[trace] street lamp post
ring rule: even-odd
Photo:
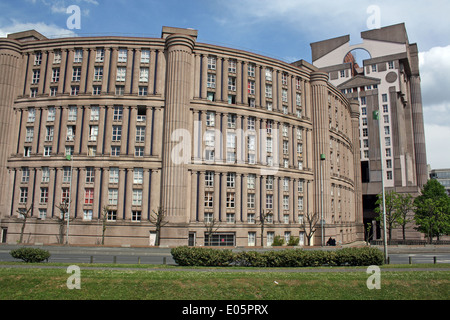
[[[320,157],[320,179],[321,199],[321,245],[323,248],[324,244],[324,213],[323,206],[324,202],[323,197],[323,163],[325,160],[326,159],[325,154],[321,154]]]
[[[388,255],[387,240],[386,235],[387,237],[386,224],[386,212],[385,195],[384,174],[383,147],[382,149],[381,126],[380,119],[379,114],[380,116],[380,110],[376,110],[374,111],[373,112],[373,118],[378,121],[379,137],[380,150],[381,172],[382,195],[383,225],[383,242],[384,248],[385,262],[389,261],[388,260]]]

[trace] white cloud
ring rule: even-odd
[[[24,31],[31,30],[35,30],[49,38],[73,37],[77,34],[70,30],[62,28],[53,24],[47,24],[43,22],[31,23],[23,23],[13,20],[11,25],[7,26],[0,26],[0,37],[6,37],[7,34]]]
[[[426,150],[427,148],[427,161],[429,165],[430,163],[432,169],[450,168],[450,144],[449,140],[450,134],[450,127],[432,124],[425,124]]]

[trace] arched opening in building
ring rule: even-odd
[[[352,76],[355,76],[359,74],[363,74],[363,61],[368,59],[372,59],[370,53],[365,49],[361,48],[357,48],[350,51],[344,56],[343,63],[351,63],[351,66]]]

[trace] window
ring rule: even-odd
[[[66,141],[74,141],[75,135],[75,130],[76,126],[70,125],[68,126],[67,127]]]
[[[41,182],[43,183],[47,183],[49,182],[49,178],[50,174],[49,169],[48,167],[42,167],[42,175]]]
[[[79,86],[71,86],[71,96],[77,96],[79,92]]]
[[[91,157],[94,156],[96,156],[97,148],[96,146],[88,146],[88,151],[87,155]]]
[[[22,178],[21,182],[24,183],[29,182],[30,173],[29,168],[22,168]]]
[[[283,210],[289,210],[289,196],[287,195],[283,195]]]
[[[52,151],[52,147],[50,146],[45,146],[44,149],[44,155],[45,157],[49,157],[50,156]]]
[[[393,179],[393,175],[392,171],[387,171],[387,180],[392,180]]]
[[[250,80],[249,82],[248,80],[248,92],[250,95],[254,95],[255,93],[255,81]]]
[[[57,50],[58,51],[54,51],[54,53],[53,64],[57,64],[61,63],[61,59],[62,55],[61,56],[61,51]]]
[[[227,119],[227,128],[233,129],[236,128],[236,121],[237,117],[236,114],[228,114]]]
[[[387,94],[382,94],[382,102],[386,103],[387,101],[388,103],[388,98]]]
[[[391,145],[391,141],[390,137],[385,137],[385,146],[390,146]]]
[[[88,221],[92,220],[93,212],[93,210],[91,209],[84,209],[83,212],[83,220],[87,220]]]
[[[388,148],[386,150],[386,157],[391,157],[391,150],[392,149]]]
[[[139,81],[142,82],[148,82],[149,76],[149,68],[140,68],[140,76]]]
[[[207,171],[205,174],[205,187],[214,187],[214,172],[210,171]]]
[[[267,176],[266,181],[266,189],[269,190],[273,190],[273,184],[274,176]]]
[[[150,50],[144,49],[141,52],[141,63],[149,63],[150,61]]]
[[[227,188],[235,188],[235,182],[236,174],[234,173],[227,173]]]
[[[76,121],[77,117],[77,107],[75,107],[71,106],[70,108],[69,106],[69,110],[68,121]]]
[[[123,107],[121,106],[114,106],[113,121],[122,121],[123,113]]]
[[[33,141],[34,133],[34,127],[27,127],[26,130],[26,135],[25,142],[31,142]]]
[[[133,210],[132,213],[132,221],[137,222],[141,221],[141,211],[137,211]]]
[[[117,70],[116,81],[123,82],[125,81],[126,75],[126,67],[118,67]]]
[[[266,151],[270,153],[272,152],[273,143],[272,142],[272,138],[268,137],[266,140]]]
[[[204,222],[209,223],[213,222],[213,213],[211,213],[205,212],[204,215]]]
[[[235,193],[229,192],[227,192],[226,201],[226,207],[229,208],[235,208]]]
[[[103,62],[104,60],[105,50],[102,48],[96,50],[96,55],[95,62]]]
[[[390,127],[389,126],[385,126],[384,129],[384,131],[385,135],[389,135],[390,133]]]
[[[119,49],[118,56],[118,61],[119,63],[123,63],[127,62],[127,53],[128,53],[127,49]]]
[[[90,121],[98,121],[99,119],[99,107],[97,106],[92,106],[91,108]]]
[[[211,70],[216,70],[216,57],[210,56],[208,58],[208,69]]]
[[[236,78],[234,77],[228,77],[228,90],[231,91],[236,91]]]
[[[143,157],[144,155],[144,147],[135,147],[135,157]]]
[[[50,81],[55,82],[59,82],[60,73],[60,69],[58,68],[53,68],[52,71],[52,80]]]
[[[51,87],[50,90],[50,96],[54,97],[55,95],[56,97],[57,93],[58,88],[56,87]]]
[[[248,232],[248,246],[255,246],[256,242],[256,232]]]
[[[394,62],[393,61],[389,61],[388,64],[388,68],[390,69],[394,69]]]
[[[74,61],[72,62],[77,63],[81,63],[83,58],[83,51],[80,49],[76,49],[74,55]]]
[[[136,142],[144,142],[145,140],[145,128],[147,127],[141,126],[137,126],[136,129]]]
[[[119,168],[113,167],[111,167],[109,173],[109,183],[116,184],[119,182]]]
[[[272,98],[272,85],[266,85],[265,90],[265,94],[266,98]]]
[[[118,203],[118,189],[110,189],[112,188],[108,189],[108,204],[111,205],[117,205]]]
[[[247,178],[247,189],[255,189],[256,179],[256,175],[254,174],[249,174]]]
[[[228,67],[228,72],[231,73],[236,73],[237,63],[237,61],[235,60],[229,60]]]
[[[107,216],[107,220],[110,221],[116,221],[117,219],[117,211],[115,210],[109,210]]]
[[[93,204],[94,202],[94,189],[92,188],[86,188],[85,191],[85,204]]]
[[[256,149],[256,136],[254,135],[249,135],[248,138],[248,150],[251,151],[255,151]]]
[[[251,209],[255,209],[255,194],[253,193],[248,193],[247,196],[247,208]]]
[[[142,189],[133,189],[132,200],[132,205],[135,206],[141,206],[142,204]]]
[[[288,102],[288,93],[287,89],[282,89],[282,101],[284,102]]]
[[[120,156],[120,146],[112,146],[111,149],[111,156]]]
[[[143,182],[144,173],[143,168],[134,168],[133,175],[133,183],[136,184],[142,184]]]
[[[113,126],[112,131],[112,141],[121,141],[121,138],[122,126]]]
[[[41,204],[45,204],[48,203],[48,188],[46,187],[44,187],[40,189],[40,202]]]
[[[249,130],[255,130],[255,126],[256,118],[254,117],[248,117],[247,124],[248,131]]]
[[[217,75],[213,74],[208,73],[207,78],[207,88],[212,88],[213,90],[216,86],[216,76]]]
[[[35,120],[35,108],[29,108],[28,111],[28,115],[27,122],[29,123],[33,123]]]
[[[73,68],[72,77],[72,81],[75,82],[79,82],[81,79],[81,67],[75,67]]]
[[[389,115],[384,115],[384,123],[387,124],[389,123]]]
[[[71,168],[69,167],[63,167],[63,183],[70,183],[71,177]]]
[[[205,192],[204,204],[205,208],[213,208],[213,199],[214,193],[212,192]]]
[[[117,85],[115,89],[115,95],[121,96],[125,94],[124,93],[125,87],[120,85]]]
[[[138,95],[141,96],[147,96],[148,94],[148,88],[143,86],[139,86],[139,91]]]
[[[23,187],[21,188],[20,189],[20,195],[19,202],[22,204],[27,203],[28,197],[28,188],[24,187]]]
[[[95,175],[95,173],[94,168],[90,167],[87,167],[86,170],[86,178],[85,182],[88,183],[94,183]]]
[[[272,81],[272,69],[267,68],[265,71],[265,77],[266,81]]]
[[[273,195],[269,194],[267,194],[266,197],[266,209],[273,209]]]
[[[54,127],[52,126],[46,126],[46,133],[45,140],[46,142],[50,142],[53,141],[54,131]]]
[[[62,188],[61,197],[62,202],[68,202],[70,198],[70,196],[69,192],[70,188]]]
[[[95,67],[94,70],[94,81],[102,81],[103,77],[103,67]]]
[[[206,126],[210,127],[214,127],[215,125],[215,113],[213,112],[207,112],[206,115]]]
[[[281,77],[282,83],[282,85],[286,86],[288,83],[288,75],[286,73],[282,73]]]
[[[36,84],[39,83],[40,75],[40,70],[33,70],[32,83],[32,84]]]
[[[227,132],[227,148],[235,148],[236,146],[236,134],[234,133]]]
[[[248,64],[248,76],[251,77],[255,77],[255,65],[253,64]]]
[[[44,208],[40,208],[39,211],[39,219],[44,220],[46,219],[47,211],[48,210]]]

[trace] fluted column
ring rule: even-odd
[[[328,92],[327,83],[328,77],[326,73],[320,72],[312,72],[311,77],[312,121],[313,125],[312,135],[313,153],[314,187],[314,207],[313,211],[318,214],[319,220],[318,228],[321,228],[320,220],[322,216],[326,223],[330,222],[331,217],[330,194],[330,173],[328,160],[326,160],[321,160],[321,155],[325,155],[325,159],[329,158],[329,142],[330,138],[328,120]]]
[[[0,215],[6,215],[8,204],[7,197],[10,189],[7,167],[7,157],[13,153],[13,139],[11,139],[11,134],[14,133],[13,107],[13,102],[18,93],[18,81],[16,80],[21,69],[20,63],[22,59],[18,48],[8,48],[6,43],[2,43],[0,46],[0,128],[0,149],[5,151],[0,154]],[[16,45],[8,44],[12,47]]]
[[[188,133],[189,126],[188,119],[189,107],[191,95],[190,78],[193,69],[191,57],[197,35],[197,31],[172,28],[163,28],[163,36],[166,42],[166,102],[164,110],[163,153],[161,200],[161,205],[166,211],[169,223],[187,223],[189,214],[185,198],[189,189],[186,162],[180,156],[189,161],[191,155],[181,154],[176,153],[176,158],[172,158],[172,151],[180,148],[180,143],[183,143],[183,152],[189,150],[190,145],[183,134]],[[168,229],[162,231],[162,245],[165,239],[171,238],[171,243],[183,244],[187,243],[188,235],[188,229],[180,229],[172,230]]]

